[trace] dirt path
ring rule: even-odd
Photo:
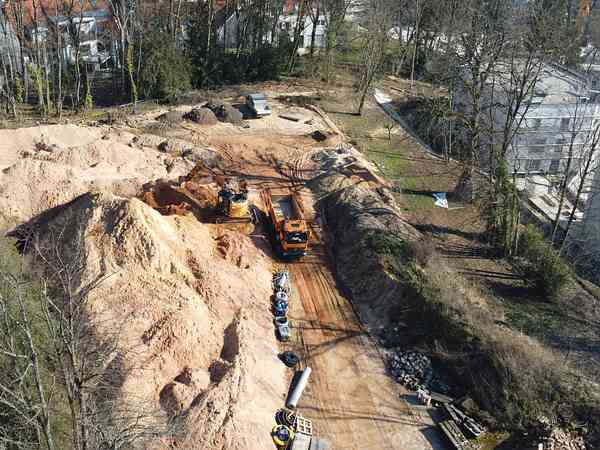
[[[287,265],[292,274],[293,290],[290,308],[290,319],[293,329],[293,348],[302,354],[304,363],[312,368],[311,379],[299,405],[299,410],[314,421],[316,433],[330,441],[333,449],[355,450],[396,449],[400,450],[445,449],[429,415],[422,407],[411,404],[406,400],[406,392],[386,375],[383,362],[376,346],[359,322],[348,299],[342,296],[337,288],[322,244],[318,242],[310,249],[310,254],[301,261]]]

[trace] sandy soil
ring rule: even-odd
[[[277,346],[272,334],[271,320],[267,312],[270,294],[271,262],[254,247],[250,238],[236,233],[215,235],[211,229],[193,217],[163,216],[137,199],[128,200],[108,194],[86,194],[60,211],[53,220],[40,224],[38,233],[42,245],[52,245],[57,236],[65,236],[57,245],[64,260],[75,261],[80,257],[84,268],[76,288],[82,290],[98,280],[103,280],[86,295],[88,312],[99,336],[108,336],[118,327],[118,352],[106,364],[106,371],[119,380],[120,401],[130,407],[145,407],[151,417],[184,417],[189,431],[185,436],[166,442],[156,448],[169,444],[188,449],[244,449],[269,448],[272,414],[280,405],[286,390],[284,367],[277,358]],[[224,250],[220,243],[226,237],[229,243]],[[72,251],[82,243],[82,253]]]
[[[134,196],[139,190],[141,185],[149,180],[179,176],[190,170],[192,163],[181,158],[161,152],[155,147],[143,146],[136,143],[136,136],[124,131],[101,127],[82,127],[71,125],[54,125],[14,130],[0,130],[0,229],[29,219],[45,210],[65,203],[90,190],[108,190],[119,195]]]
[[[382,357],[376,346],[358,320],[349,300],[340,294],[330,270],[328,260],[323,247],[317,240],[311,250],[311,255],[299,263],[290,265],[295,290],[293,295],[290,315],[296,334],[293,346],[304,356],[304,363],[312,368],[313,377],[299,405],[300,410],[313,419],[318,433],[331,441],[333,448],[353,450],[384,449],[410,450],[431,449],[445,449],[428,412],[415,404],[411,395],[386,374]]]
[[[219,153],[230,176],[242,176],[249,182],[251,197],[258,205],[262,188],[301,189],[311,212],[312,198],[303,185],[312,150],[334,146],[340,141],[315,111],[299,110],[311,123],[289,121],[278,116],[285,106],[273,100],[274,116],[249,121],[250,128],[220,123],[211,128],[184,122],[162,130],[153,126],[160,111],[134,117],[120,129],[53,126],[7,132],[0,157],[0,226],[22,222],[58,206],[35,225],[41,242],[52,243],[60,234],[60,251],[75,258],[82,258],[84,270],[77,288],[81,289],[98,280],[103,281],[89,293],[89,315],[96,322],[98,336],[115,332],[101,324],[122,324],[118,353],[105,369],[119,375],[120,402],[145,405],[160,412],[165,419],[183,415],[187,432],[174,441],[153,442],[151,448],[220,449],[272,448],[270,436],[274,412],[283,405],[290,374],[276,356],[281,347],[276,343],[269,308],[273,260],[264,229],[202,224],[192,212],[182,216],[163,216],[136,198],[145,182],[187,174],[193,164],[182,156],[176,141],[171,152],[160,152],[157,147],[166,139],[178,140],[198,149],[212,148]],[[406,400],[406,393],[386,376],[380,353],[359,322],[348,300],[339,293],[321,244],[317,241],[308,258],[290,267],[298,284],[292,300],[292,320],[296,343],[313,369],[313,377],[299,410],[314,421],[319,435],[333,443],[332,449],[440,449],[429,415]],[[328,131],[325,142],[316,142],[310,135],[315,130]],[[84,246],[81,255],[70,254],[79,244]]]

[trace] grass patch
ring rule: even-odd
[[[538,303],[525,300],[521,302],[505,302],[504,305],[506,317],[509,324],[514,329],[529,335],[545,339],[551,336],[559,335],[565,327],[570,328],[579,326],[576,321],[570,319],[564,316],[562,306],[554,303]]]

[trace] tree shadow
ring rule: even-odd
[[[457,236],[474,242],[485,243],[484,233],[478,232],[473,232],[465,231],[440,225],[433,224],[429,223],[430,224],[412,224],[418,231],[429,234],[437,235],[448,234]]]

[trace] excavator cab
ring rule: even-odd
[[[245,218],[249,216],[248,195],[247,187],[245,183],[238,183],[237,186],[230,180],[229,180],[222,183],[222,188],[218,194],[218,202],[217,209],[223,214],[231,218]]]

